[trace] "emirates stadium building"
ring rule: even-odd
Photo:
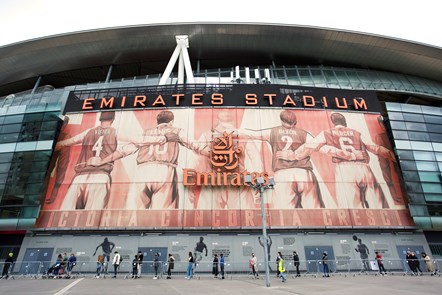
[[[261,262],[266,258],[273,262],[278,251],[291,259],[293,251],[298,251],[303,272],[314,273],[323,252],[327,252],[334,271],[373,271],[374,252],[380,252],[389,261],[388,270],[407,271],[406,251],[425,252],[435,259],[442,253],[442,48],[383,36],[322,28],[285,25],[221,23],[187,23],[110,28],[65,34],[30,40],[0,47],[0,251],[2,260],[12,251],[20,264],[15,266],[15,272],[42,273],[60,253],[75,253],[83,271],[95,268],[96,255],[102,252],[107,261],[116,249],[128,263],[139,250],[151,261],[157,252],[165,262],[169,253],[184,264],[190,251],[202,262],[211,262],[214,255],[224,255],[232,270],[246,268],[253,252]],[[143,271],[150,273],[152,266],[143,263]]]

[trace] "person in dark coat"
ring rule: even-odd
[[[5,261],[2,273],[2,278],[6,278],[6,280],[9,276],[9,270],[13,264],[14,263],[13,256],[13,252],[9,253],[7,259]]]
[[[213,262],[212,273],[214,276],[214,278],[217,278],[219,274],[219,270],[218,265],[219,262],[217,254],[215,254],[214,257]]]
[[[300,277],[299,265],[300,267],[299,257],[296,251],[293,251],[293,255],[294,265],[296,269],[296,277]]]

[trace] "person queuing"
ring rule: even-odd
[[[192,252],[190,251],[188,254],[188,259],[187,274],[186,279],[192,279],[193,275],[193,271],[194,259]]]
[[[381,253],[377,251],[375,253],[375,258],[378,265],[380,275],[387,275],[387,273],[384,266],[383,261],[383,257]]]
[[[7,259],[5,261],[3,269],[1,278],[6,278],[6,280],[9,276],[9,270],[13,264],[14,262],[13,258],[13,254],[11,251],[8,255]]]
[[[218,256],[219,255],[215,254],[213,259],[212,272],[213,276],[214,274],[214,278],[218,278],[219,272],[219,266],[218,268],[219,261]]]
[[[65,277],[66,279],[70,279],[71,277],[72,271],[74,267],[76,264],[77,259],[74,253],[71,253],[70,257],[68,258],[67,267],[67,273]]]
[[[220,267],[221,279],[224,279],[225,278],[224,273],[225,275],[224,271],[225,263],[224,256],[221,252],[220,256],[220,260],[219,261]]]
[[[174,264],[175,260],[174,256],[171,254],[169,254],[168,257],[168,266],[167,275],[166,279],[171,279],[171,273],[174,268]]]
[[[294,265],[296,269],[296,276],[294,277],[298,277],[302,276],[300,274],[299,266],[300,266],[299,256],[296,251],[293,251],[293,257]]]
[[[116,278],[117,276],[118,271],[120,264],[122,260],[121,261],[121,256],[118,251],[115,251],[114,254],[113,261],[112,259],[112,264],[114,267],[114,274],[113,278]]]

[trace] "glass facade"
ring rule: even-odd
[[[409,196],[410,200],[409,208],[416,224],[424,229],[441,228],[442,220],[442,109],[438,107],[433,107],[416,105],[392,103],[386,103],[386,107],[397,153],[405,182],[407,192]]]
[[[0,100],[0,229],[26,229],[33,225],[39,212],[40,198],[53,147],[53,142],[57,135],[60,125],[60,119],[63,91],[52,91],[39,94],[27,95]]]

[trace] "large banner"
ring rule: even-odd
[[[329,110],[274,108],[201,108],[118,110],[97,111],[86,113],[67,113],[55,150],[50,169],[50,177],[44,203],[35,227],[49,229],[148,229],[261,228],[261,194],[244,183],[244,175],[252,175],[254,184],[260,176],[267,182],[271,177],[276,182],[274,189],[263,192],[268,226],[272,228],[380,228],[400,228],[414,226],[405,204],[399,170],[380,116],[376,114]]]

